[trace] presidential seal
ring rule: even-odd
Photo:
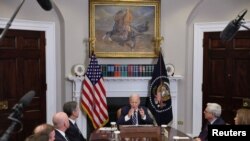
[[[151,89],[150,103],[155,110],[159,112],[162,112],[167,110],[171,108],[171,98],[169,85],[169,81],[167,77],[165,76],[160,76],[158,77],[152,81],[150,89]]]

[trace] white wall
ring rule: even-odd
[[[179,129],[192,134],[193,114],[192,115],[193,91],[193,45],[193,29],[194,23],[219,22],[223,21],[226,22],[233,19],[242,9],[250,7],[250,0],[167,0],[161,0],[161,34],[165,39],[162,45],[162,49],[164,56],[165,62],[174,64],[176,70],[175,74],[182,75],[183,79],[180,81],[179,88],[178,120],[183,121],[183,125],[178,125]],[[71,67],[76,64],[88,65],[88,46],[85,41],[88,39],[88,22],[89,18],[88,13],[88,0],[52,0],[55,4],[55,9],[49,11],[45,11],[33,0],[26,0],[25,4],[18,14],[17,19],[37,21],[54,22],[55,26],[56,39],[55,43],[56,53],[55,55],[56,59],[56,92],[57,102],[56,106],[58,111],[61,110],[62,103],[68,100],[71,100],[72,90],[72,83],[65,78],[71,71]],[[10,18],[20,1],[14,0],[0,0],[0,18]],[[149,63],[153,61],[150,59],[138,59],[100,59],[101,62],[108,62],[115,63],[118,61],[132,61],[136,63],[144,62]],[[250,14],[245,15],[245,19],[250,19]]]

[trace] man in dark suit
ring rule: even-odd
[[[66,102],[63,106],[63,110],[67,115],[69,119],[70,125],[68,129],[67,128],[66,133],[67,137],[71,140],[69,141],[86,141],[86,140],[83,136],[76,123],[76,120],[79,116],[80,109],[77,103],[78,102],[72,101],[68,102]]]
[[[215,103],[207,103],[206,109],[205,109],[203,113],[204,113],[204,117],[207,121],[207,123],[202,127],[202,131],[200,133],[198,137],[194,137],[194,140],[197,141],[208,141],[207,137],[208,135],[208,126],[211,125],[225,125],[225,124],[224,120],[220,117],[221,115],[221,106],[219,104]]]
[[[153,124],[153,120],[149,115],[146,107],[142,106],[138,106],[140,105],[140,96],[137,94],[132,94],[129,99],[129,103],[130,105],[122,107],[121,112],[121,116],[118,118],[117,123],[119,125],[134,125],[149,124]]]
[[[69,121],[67,116],[66,113],[62,112],[59,112],[54,115],[52,120],[55,128],[55,140],[53,141],[70,141],[65,134],[65,132],[69,127]]]

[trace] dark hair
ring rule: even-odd
[[[75,101],[69,101],[71,102],[66,102],[63,106],[63,110],[67,115],[69,118],[71,116],[73,112],[77,107],[77,102]]]

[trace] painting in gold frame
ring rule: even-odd
[[[160,0],[90,0],[89,6],[90,14],[90,34],[89,32],[90,51],[95,53],[97,57],[101,57],[103,58],[107,57],[126,58],[133,58],[142,57],[140,58],[158,57],[159,48],[160,42],[160,4]]]

